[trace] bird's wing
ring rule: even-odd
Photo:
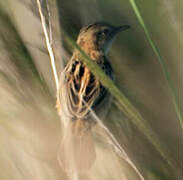
[[[68,107],[70,112],[74,117],[81,118],[85,118],[86,116],[89,112],[89,108],[91,108],[96,101],[100,95],[104,93],[105,89],[101,84],[94,76],[86,66],[84,66],[82,62],[78,60],[74,60],[69,63],[66,68],[66,72],[65,73],[66,79],[65,83],[66,83],[67,94],[68,98],[67,99]]]

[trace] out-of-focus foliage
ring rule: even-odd
[[[60,140],[60,126],[59,119],[56,114],[55,105],[54,83],[48,56],[44,48],[44,39],[38,16],[32,15],[36,8],[34,1],[27,1],[23,4],[21,1],[9,0],[5,5],[0,8],[0,50],[1,54],[0,61],[0,95],[1,99],[0,106],[0,142],[1,146],[0,165],[1,172],[0,179],[6,180],[13,179],[66,179],[56,160],[56,156]],[[163,76],[161,68],[156,59],[149,45],[132,9],[128,0],[102,0],[98,1],[94,0],[68,0],[70,1],[57,0],[57,5],[54,1],[50,1],[54,36],[53,40],[53,44],[57,57],[59,61],[59,45],[60,41],[59,28],[54,24],[59,23],[54,11],[58,10],[61,30],[66,31],[75,40],[81,27],[90,23],[98,21],[104,21],[114,24],[129,24],[131,29],[120,34],[114,43],[109,55],[111,61],[116,75],[116,84],[127,96],[141,113],[158,137],[160,142],[165,146],[176,163],[174,168],[170,167],[153,146],[135,126],[131,124],[120,110],[119,111],[114,104],[104,122],[121,144],[146,179],[154,180],[159,179],[182,179],[183,175],[181,171],[183,167],[182,163],[183,137],[181,129],[168,91],[166,82]],[[183,26],[182,21],[182,11],[183,3],[178,1],[162,0],[144,1],[136,0],[137,4],[154,41],[166,63],[170,72],[179,97],[180,103],[183,104],[183,99],[181,95],[183,86],[182,65],[183,47],[182,30]],[[110,147],[103,139],[96,139],[98,157],[94,166],[88,175],[83,175],[82,179],[128,179],[132,180],[137,179],[134,173],[126,163],[116,155]],[[65,42],[63,46],[69,54],[73,51]]]

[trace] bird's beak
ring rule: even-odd
[[[124,25],[122,26],[118,26],[113,28],[111,34],[110,33],[111,36],[110,37],[112,38],[116,36],[119,32],[124,31],[130,28],[130,26],[128,25]]]
[[[130,28],[130,26],[128,25],[122,25],[124,26],[119,26],[114,28],[113,31],[113,33],[114,35],[118,33],[119,32],[124,31]]]

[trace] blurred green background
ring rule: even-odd
[[[174,159],[171,167],[167,162],[152,145],[152,144],[136,126],[113,104],[108,115],[103,121],[111,131],[145,178],[149,180],[183,180],[183,165],[183,132],[176,114],[168,88],[159,63],[149,44],[128,0],[57,0],[49,0],[53,30],[53,45],[59,72],[61,68],[61,58],[67,63],[72,51],[59,31],[66,31],[75,40],[81,27],[99,21],[104,21],[116,25],[129,24],[131,29],[118,35],[109,53],[109,57],[116,75],[116,84],[140,112],[155,133],[163,147],[169,151],[166,158]],[[68,179],[58,165],[56,156],[60,141],[60,123],[55,107],[56,91],[48,54],[46,48],[35,0],[0,0],[0,95],[1,99],[0,104],[0,180],[39,179]],[[167,66],[174,84],[180,104],[183,106],[182,92],[183,88],[183,65],[182,61],[183,53],[183,12],[183,2],[179,0],[152,0],[146,1],[136,0],[137,5],[154,42],[158,48]],[[85,178],[84,174],[81,179],[112,179],[116,180],[121,179],[134,180],[138,178],[133,171],[105,142],[96,142],[98,156],[94,166]]]

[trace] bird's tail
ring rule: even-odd
[[[66,130],[65,129],[65,134],[63,138],[58,156],[59,158],[59,162],[62,167],[66,172],[70,172],[77,171],[78,173],[83,172],[90,169],[94,162],[96,158],[96,155],[94,143],[91,130],[91,126],[90,123],[85,120],[77,119],[77,120],[70,122],[70,124]]]

